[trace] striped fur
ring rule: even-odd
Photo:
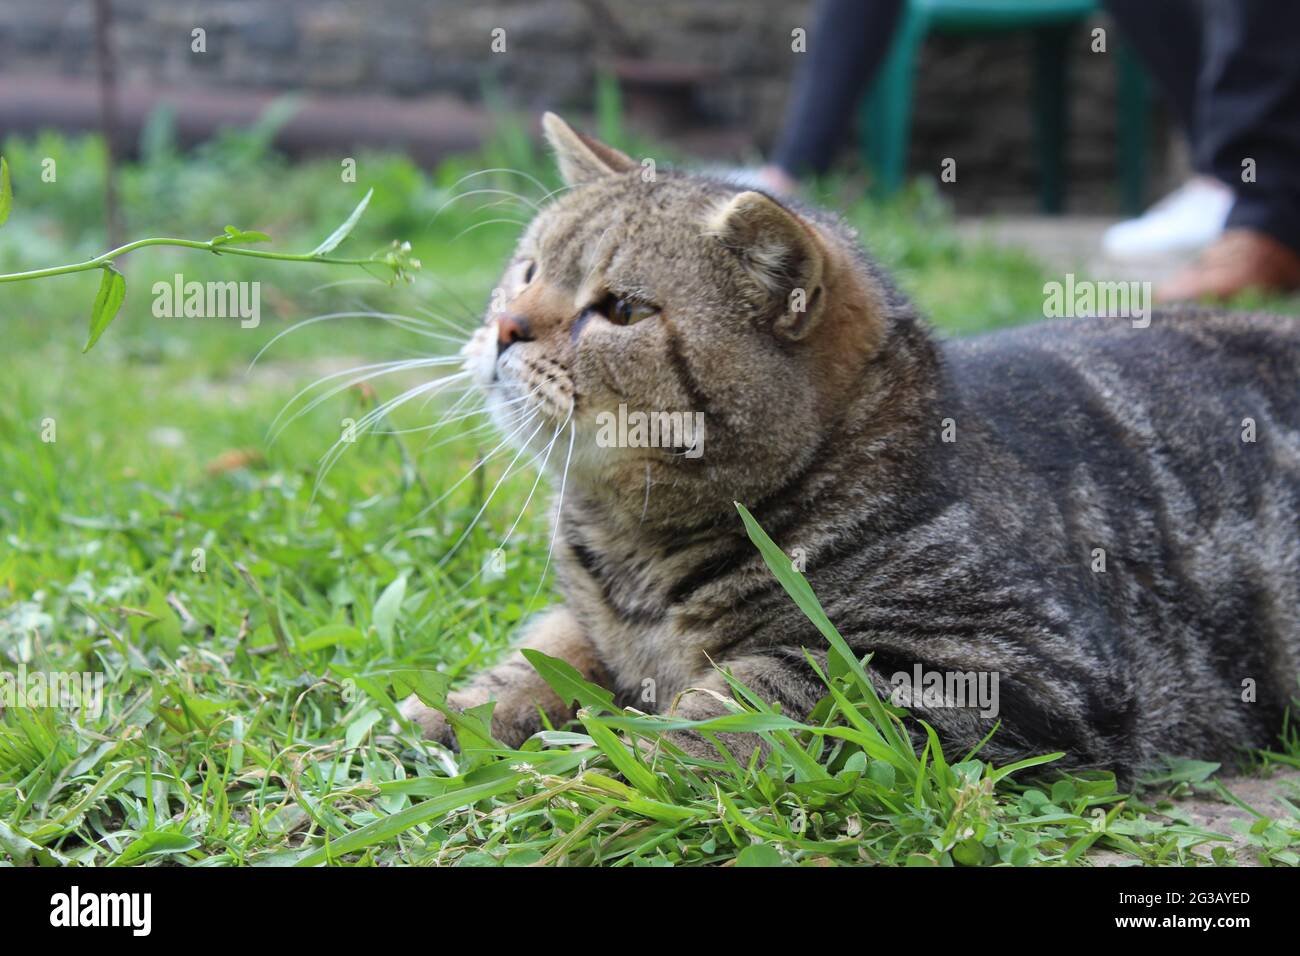
[[[1227,761],[1243,746],[1273,742],[1300,672],[1300,329],[1291,318],[1189,311],[1155,316],[1148,329],[1115,319],[1062,320],[969,339],[940,342],[842,224],[817,210],[791,208],[723,183],[666,172],[646,183],[638,165],[548,117],[547,131],[575,187],[542,211],[522,240],[517,259],[537,263],[535,280],[507,291],[511,310],[527,315],[535,337],[496,355],[492,315],[476,346],[492,399],[532,390],[556,428],[568,421],[575,442],[557,534],[556,561],[565,606],[537,623],[526,640],[607,684],[632,707],[702,716],[720,711],[718,664],[791,713],[806,713],[824,692],[801,653],[825,644],[771,576],[743,532],[732,502],[743,501],[782,548],[805,557],[807,576],[831,618],[888,694],[891,674],[913,670],[997,673],[1001,727],[984,752],[997,761],[1062,749],[1072,767],[1110,767],[1126,777],[1165,752]],[[708,439],[698,460],[662,449],[596,447],[594,416],[619,404],[651,410],[704,412]],[[518,660],[480,679],[456,703],[499,700],[495,730],[514,744],[566,712]],[[994,722],[971,707],[914,706],[958,756],[986,735]],[[624,328],[583,310],[609,290],[659,305],[660,314]],[[447,736],[441,717],[409,703],[431,736]],[[789,292],[811,277],[806,309],[792,316]],[[1256,441],[1242,441],[1244,418],[1255,421]]]

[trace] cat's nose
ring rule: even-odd
[[[498,355],[504,352],[510,345],[520,341],[531,341],[533,337],[528,320],[523,316],[516,313],[510,313],[497,319],[497,331]]]

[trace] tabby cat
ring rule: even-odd
[[[548,114],[543,125],[568,188],[530,223],[501,284],[502,301],[465,350],[501,428],[535,412],[569,454],[549,457],[561,497],[554,556],[564,602],[531,623],[522,644],[563,659],[629,705],[698,719],[724,712],[729,694],[719,666],[791,715],[804,715],[825,692],[801,650],[825,657],[825,642],[769,573],[732,504],[745,503],[773,539],[800,561],[829,616],[891,698],[906,675],[993,675],[995,706],[956,699],[952,687],[905,701],[938,731],[947,751],[962,754],[1002,721],[982,755],[999,762],[1060,749],[1064,766],[1110,768],[1127,777],[1164,752],[1218,760],[1275,740],[1300,672],[1300,326],[1289,318],[1190,311],[1155,315],[1148,325],[1112,318],[1057,320],[969,339],[940,340],[835,217],[713,179],[647,168]],[[494,699],[493,733],[512,746],[572,715],[518,653],[450,696],[457,709]],[[705,428],[691,439],[611,448],[598,431],[621,405],[624,412],[699,414]],[[428,736],[450,742],[445,717],[411,698],[402,709]],[[678,741],[692,753],[716,754],[708,740],[686,734]]]

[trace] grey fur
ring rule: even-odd
[[[1191,311],[1156,315],[1147,329],[1116,319],[1061,320],[965,340],[939,341],[844,226],[822,212],[792,207],[724,183],[664,172],[646,183],[637,164],[548,117],[546,130],[576,186],[540,213],[521,243],[517,259],[536,263],[536,280],[513,289],[509,308],[527,316],[536,336],[488,359],[507,395],[536,389],[535,403],[557,427],[568,421],[576,444],[558,531],[555,562],[566,604],[533,627],[524,642],[564,657],[634,706],[700,717],[718,712],[724,687],[710,659],[792,713],[804,714],[824,692],[800,651],[825,644],[765,568],[731,505],[740,499],[782,547],[806,555],[806,574],[830,617],[888,694],[891,674],[913,670],[997,673],[1001,727],[984,752],[997,762],[1062,749],[1069,767],[1110,767],[1126,777],[1166,752],[1227,761],[1242,747],[1273,742],[1300,672],[1300,326],[1290,318]],[[599,449],[593,444],[594,415],[621,402],[644,409],[705,412],[709,444],[694,461],[669,449]],[[514,744],[566,713],[530,668],[516,658],[452,699],[459,707],[496,697],[495,732]],[[986,735],[993,721],[973,707],[914,706],[958,756]],[[660,307],[660,314],[624,328],[583,310],[608,291],[633,294]],[[431,736],[448,737],[441,715],[408,701],[407,710]],[[790,292],[805,292],[807,309],[792,315]],[[1247,418],[1255,422],[1255,442],[1241,440]]]

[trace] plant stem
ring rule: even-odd
[[[20,281],[74,273],[98,269],[110,264],[117,257],[146,246],[170,246],[210,251],[218,255],[229,254],[280,261],[310,262],[356,266],[385,265],[384,260],[369,259],[339,258],[306,254],[277,253],[217,244],[212,241],[199,241],[159,237],[133,241],[84,262],[17,273],[0,275],[0,282]]]

